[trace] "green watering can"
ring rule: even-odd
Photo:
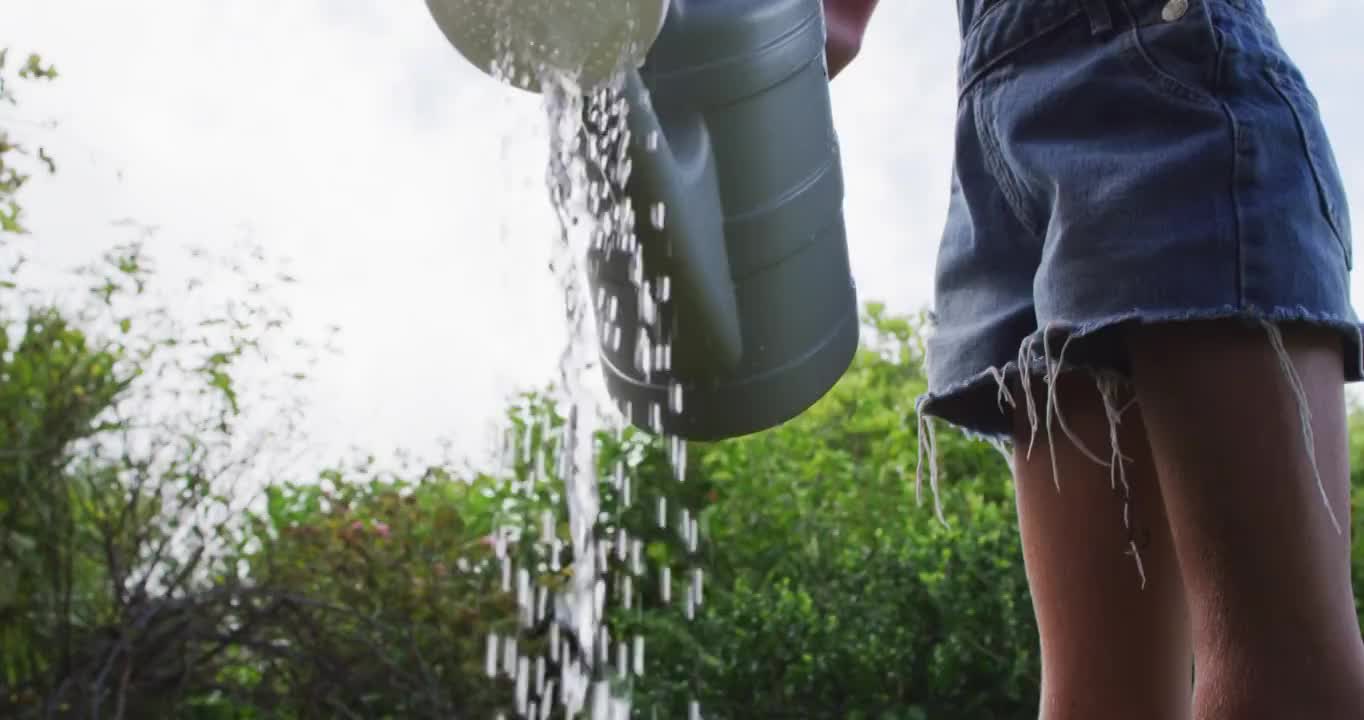
[[[645,279],[669,289],[656,323],[640,321],[639,294],[626,254],[593,249],[587,260],[593,291],[618,298],[614,318],[598,317],[600,352],[608,390],[633,425],[702,442],[736,437],[776,427],[800,414],[826,394],[848,368],[859,343],[858,303],[850,269],[842,207],[844,189],[824,58],[825,24],[820,0],[426,0],[439,26],[460,53],[486,72],[509,56],[516,60],[497,73],[516,86],[533,91],[544,67],[572,74],[584,92],[614,81],[627,101],[632,170],[625,189],[634,210]],[[638,360],[654,344],[669,346],[665,362]],[[664,221],[650,222],[661,202]]]

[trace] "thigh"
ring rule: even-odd
[[[1126,388],[1106,384],[1104,393],[1089,372],[1063,374],[1050,397],[1054,404],[1049,432],[1046,412],[1040,413],[1036,427],[1024,412],[1016,413],[1015,466],[1020,523],[1026,564],[1043,650],[1043,718],[1095,717],[1187,718],[1190,693],[1190,652],[1181,578],[1141,417]],[[1049,392],[1039,381],[1033,393]],[[1119,707],[1131,715],[1115,715]]]
[[[1342,339],[1330,330],[1226,322],[1139,326],[1127,334],[1136,390],[1146,424],[1193,617],[1200,672],[1234,678],[1241,684],[1310,682],[1317,688],[1313,696],[1326,697],[1333,691],[1358,694],[1364,655],[1350,581],[1349,478]]]

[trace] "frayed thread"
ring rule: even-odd
[[[997,367],[991,366],[987,371],[997,384],[998,388],[997,399],[997,404],[1002,415],[1005,411],[1005,402],[1011,407],[1016,407],[1014,400],[1007,386],[1007,379],[1004,371]]]
[[[1110,481],[1115,491],[1120,490],[1123,500],[1123,525],[1128,537],[1128,554],[1134,558],[1143,590],[1148,582],[1132,522],[1131,493],[1124,464],[1133,461],[1122,453],[1119,441],[1118,425],[1124,413],[1135,403],[1134,399],[1119,407],[1117,397],[1119,378],[1096,372],[1095,379],[1105,405],[1105,412],[1109,425],[1110,457],[1105,459],[1088,447],[1070,425],[1059,404],[1057,387],[1060,376],[1067,371],[1066,355],[1077,334],[1068,332],[1057,351],[1053,353],[1052,336],[1059,328],[1049,325],[1043,332],[1027,336],[1020,345],[1017,364],[1023,397],[1023,408],[1019,407],[1008,387],[1007,374],[1011,368],[990,367],[986,372],[998,385],[997,401],[1002,413],[1006,402],[1013,409],[1026,411],[1030,432],[1026,456],[1030,460],[1039,430],[1045,430],[1054,485],[1058,493],[1061,489],[1054,431],[1056,427],[1089,460],[1110,470]],[[935,512],[940,522],[947,524],[942,512],[938,481],[939,473],[937,440],[931,418],[918,408],[919,423],[918,462],[916,469],[916,498],[922,506],[924,453],[928,453],[930,487],[934,497]],[[1032,386],[1030,369],[1035,365],[1032,357],[1040,336],[1042,346],[1041,373],[1045,388],[1041,409]],[[1015,471],[1012,453],[1003,441],[996,440],[991,443],[1005,458],[1011,472]]]
[[[1105,461],[1081,442],[1069,426],[1057,403],[1056,380],[1065,369],[1065,353],[1073,340],[1088,333],[1086,327],[1071,329],[1056,356],[1051,353],[1050,334],[1058,328],[1051,324],[1043,332],[1026,336],[1019,347],[1017,366],[1023,398],[1021,409],[1008,388],[1006,374],[1010,368],[991,367],[984,372],[998,384],[997,403],[1002,413],[1005,405],[1027,412],[1030,431],[1025,457],[1031,459],[1038,431],[1043,425],[1030,379],[1033,352],[1040,334],[1043,347],[1043,379],[1047,384],[1045,418],[1055,486],[1060,490],[1054,443],[1051,431],[1053,418],[1067,437],[1087,458],[1110,470],[1110,484],[1115,491],[1121,491],[1124,499],[1123,522],[1128,534],[1129,555],[1134,558],[1144,590],[1147,580],[1140,550],[1131,522],[1131,488],[1126,476],[1125,464],[1133,461],[1120,451],[1118,427],[1122,417],[1136,402],[1135,397],[1119,407],[1117,399],[1119,378],[1097,373],[1096,378],[1109,424],[1111,456]],[[1313,476],[1333,526],[1339,535],[1344,529],[1333,507],[1321,473],[1316,452],[1310,405],[1305,386],[1289,355],[1280,329],[1268,316],[1255,318],[1264,329],[1297,402],[1301,430]],[[938,451],[935,431],[930,418],[920,410],[929,397],[923,397],[915,410],[919,417],[918,462],[916,469],[916,498],[921,506],[924,451],[929,452],[929,473],[936,517],[944,526],[948,526],[942,510],[938,481],[939,477]],[[1364,327],[1353,325],[1360,364],[1364,366]],[[1014,470],[1013,456],[1004,442],[997,439],[991,442],[1005,458],[1010,470]],[[1234,314],[1229,310],[1225,314],[1205,313],[1189,316],[1185,319],[1226,317]]]
[[[1064,367],[1064,361],[1067,350],[1076,336],[1069,333],[1053,363],[1050,351],[1050,343],[1048,337],[1044,334],[1044,352],[1048,369],[1048,389],[1047,408],[1048,424],[1046,429],[1049,436],[1051,435],[1051,427],[1050,418],[1054,415],[1059,426],[1068,439],[1088,458],[1100,465],[1107,464],[1095,452],[1091,451],[1072,429],[1067,422],[1060,406],[1056,401],[1057,395],[1057,382]]]
[[[1131,462],[1131,458],[1124,455],[1121,450],[1119,428],[1123,416],[1136,402],[1135,397],[1119,407],[1118,400],[1120,381],[1111,375],[1101,374],[1096,376],[1096,385],[1103,402],[1110,433],[1111,458],[1109,462],[1111,490],[1121,493],[1123,504],[1123,523],[1127,536],[1128,549],[1127,554],[1133,557],[1140,579],[1142,590],[1147,587],[1147,579],[1139,545],[1136,539],[1136,532],[1132,524],[1132,496],[1131,487],[1126,477],[1125,464]]]
[[[942,507],[938,481],[939,473],[938,452],[935,431],[931,418],[926,414],[918,412],[918,456],[916,466],[916,502],[922,507],[923,462],[926,444],[929,457],[929,464],[930,486],[933,497],[935,516],[944,527],[950,527],[945,517]]]
[[[1337,534],[1343,534],[1344,530],[1331,504],[1319,466],[1316,452],[1311,410],[1306,388],[1294,365],[1286,347],[1281,330],[1271,322],[1261,320],[1261,323],[1267,334],[1297,402],[1301,430],[1311,468],[1324,504]]]
[[[1035,336],[1029,334],[1020,344],[1018,356],[1018,364],[1020,376],[1020,385],[1024,396],[1027,415],[1031,430],[1025,458],[1030,459],[1034,448],[1038,425],[1038,417],[1036,403],[1032,393],[1032,384],[1028,378],[1032,349],[1035,342]]]

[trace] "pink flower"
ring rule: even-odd
[[[376,522],[374,526],[375,533],[384,538],[388,538],[390,534],[390,528],[386,523],[380,522]]]
[[[364,525],[363,521],[356,520],[351,524],[350,529],[357,532],[364,530]]]

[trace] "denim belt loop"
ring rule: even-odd
[[[1096,36],[1108,33],[1114,26],[1113,20],[1108,0],[1083,0],[1083,4],[1090,21],[1092,34]]]

